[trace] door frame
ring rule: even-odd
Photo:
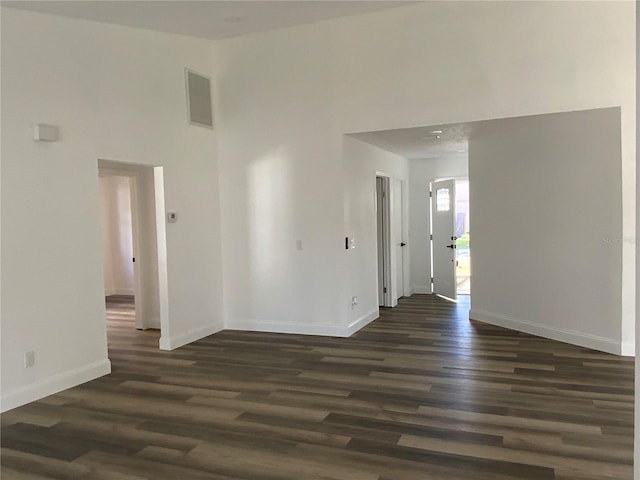
[[[382,241],[383,263],[383,271],[382,275],[383,281],[383,288],[387,288],[383,293],[382,303],[378,300],[382,307],[391,307],[395,306],[392,295],[392,288],[391,253],[391,228],[390,215],[391,211],[390,198],[391,200],[390,192],[391,176],[382,172],[376,172],[376,177],[374,200],[376,208],[376,232],[378,231],[378,212],[382,212]],[[382,180],[383,193],[382,198],[382,206],[379,205],[378,194],[378,179]],[[381,276],[379,271],[380,265],[379,257],[376,263],[378,274],[376,278],[378,297],[380,293],[380,287],[378,280]],[[377,232],[376,235],[377,252],[378,251],[380,239]],[[382,210],[379,210],[381,206]]]
[[[163,181],[163,176],[156,171],[162,167],[109,160],[97,159],[98,177],[115,176],[129,177],[130,183],[131,209],[134,265],[135,327],[142,330],[157,327],[149,322],[150,315],[157,315],[161,334],[167,335],[169,326],[168,309],[168,292],[165,271],[166,273],[166,231],[164,221],[164,185],[158,185],[158,181]],[[152,246],[155,254],[151,259],[146,255],[142,255],[142,248],[146,248],[141,244],[142,220],[143,211],[146,224],[155,226],[155,235],[150,235],[145,244],[147,248]],[[146,195],[141,195],[141,184],[145,181]],[[155,201],[150,200],[151,194]],[[144,279],[150,275],[154,277]]]
[[[411,295],[410,282],[410,270],[408,238],[408,192],[407,181],[398,177],[391,177],[390,188],[390,214],[389,219],[393,252],[391,257],[393,274],[392,295],[392,302],[395,306],[401,297],[406,297]],[[396,247],[400,247],[399,251]]]

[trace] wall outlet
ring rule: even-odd
[[[34,366],[35,364],[35,352],[32,350],[24,353],[24,364],[25,368],[29,368]]]
[[[352,299],[352,301],[351,304],[353,308],[355,306],[358,305],[358,298],[357,296],[353,296]]]

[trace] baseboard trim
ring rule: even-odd
[[[431,288],[429,285],[413,285],[412,288],[412,293],[415,294],[430,294],[432,293]]]
[[[490,312],[484,310],[472,308],[469,312],[470,319],[542,337],[596,350],[617,355],[629,355],[629,350],[635,352],[635,346],[608,338],[571,330],[547,326]]]
[[[147,321],[145,324],[144,329],[161,329],[161,322],[159,317],[154,317],[147,319]]]
[[[231,330],[237,330],[252,331],[270,333],[278,333],[304,335],[310,335],[334,337],[348,337],[362,328],[380,316],[378,308],[354,321],[346,327],[335,325],[318,325],[266,322],[255,319],[246,319],[233,321],[227,328]]]
[[[105,297],[116,295],[130,296],[134,296],[135,294],[136,293],[132,290],[128,289],[119,289],[115,288],[117,289],[110,289],[105,291]]]
[[[243,319],[241,320],[236,320],[230,323],[227,328],[231,330],[253,331],[257,332],[305,335],[340,337],[345,336],[343,333],[344,329],[338,326],[328,325],[291,324],[266,322],[256,319]]]
[[[630,342],[622,342],[621,355],[624,356],[628,356],[632,357],[636,355],[636,353],[635,344]]]
[[[115,291],[115,295],[124,295],[133,296],[135,295],[135,291],[130,289],[119,289],[117,288],[113,291]]]
[[[213,334],[220,332],[224,328],[217,326],[207,326],[194,330],[190,331],[180,335],[169,337],[161,336],[159,343],[159,349],[170,351]]]
[[[345,335],[339,335],[343,337],[348,337],[352,335],[379,317],[379,308],[376,308],[367,314],[359,318],[346,327],[345,331]]]
[[[0,401],[0,411],[4,412],[62,391],[111,373],[111,364],[108,358],[85,366],[62,373],[49,378],[44,381],[22,387],[2,397]]]

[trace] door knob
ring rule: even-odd
[[[402,247],[406,246],[406,243],[402,242],[400,244],[401,248]]]
[[[448,248],[455,249],[456,247],[456,245],[454,244],[449,245],[445,246]]]

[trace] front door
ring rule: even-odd
[[[433,292],[456,301],[456,259],[455,250],[456,246],[455,227],[455,179],[433,182],[431,192],[432,224],[433,280]]]

